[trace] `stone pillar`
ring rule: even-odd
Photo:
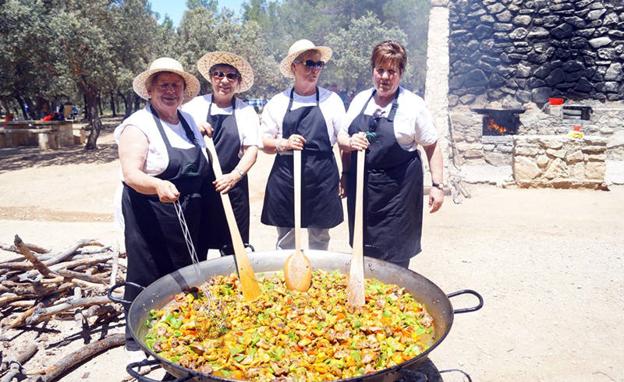
[[[425,89],[425,102],[432,115],[434,124],[437,129],[439,137],[438,145],[442,151],[444,163],[444,182],[448,185],[449,165],[451,160],[449,142],[448,107],[449,52],[448,42],[449,32],[449,17],[448,0],[432,0],[429,18],[427,56],[427,66]]]

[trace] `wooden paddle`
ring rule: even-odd
[[[363,198],[365,155],[365,150],[358,150],[357,155],[356,194],[355,205],[354,230],[353,235],[353,249],[350,267],[349,279],[347,286],[347,301],[348,305],[356,307],[362,307],[365,303],[364,271],[363,256]]]
[[[301,150],[293,150],[294,186],[294,204],[295,236],[295,252],[287,258],[284,267],[284,275],[287,288],[291,290],[295,290],[304,292],[308,290],[311,284],[312,276],[312,269],[310,261],[303,253],[301,249]]]
[[[220,194],[224,209],[228,226],[231,236],[234,252],[235,261],[239,278],[241,283],[243,297],[248,301],[256,299],[261,293],[260,288],[257,281],[240,234],[228,194]],[[210,137],[204,136],[204,141],[212,159],[212,165],[216,178],[222,177],[222,171],[213,141]]]

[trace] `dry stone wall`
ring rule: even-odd
[[[497,101],[511,106],[532,102],[543,104],[550,96],[562,96],[568,99],[622,100],[624,96],[624,77],[622,71],[624,60],[624,1],[620,0],[449,0],[450,24],[449,51],[450,55],[449,106],[480,104]]]
[[[516,184],[521,187],[587,188],[600,189],[605,189],[606,154],[607,140],[601,137],[587,136],[583,139],[572,139],[556,136],[526,135],[528,136],[514,136],[513,141],[513,176]]]

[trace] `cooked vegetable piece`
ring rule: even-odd
[[[268,274],[259,279],[263,293],[256,301],[245,301],[237,289],[237,275],[216,276],[205,285],[213,297],[208,299],[202,294],[178,294],[170,304],[161,309],[150,311],[146,324],[149,328],[145,340],[146,345],[161,357],[196,371],[221,377],[255,381],[268,381],[285,377],[294,380],[323,381],[360,376],[393,366],[415,357],[430,347],[435,340],[433,320],[424,307],[403,288],[372,279],[366,279],[366,305],[356,310],[346,305],[346,276],[340,273],[318,270],[313,273],[312,287],[305,293],[291,291],[286,288],[282,273]]]

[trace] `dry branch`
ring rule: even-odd
[[[24,243],[25,247],[26,246],[33,252],[41,254],[44,254],[49,252],[49,250],[41,247],[37,245],[29,243]],[[20,253],[16,246],[14,245],[7,244],[3,243],[0,243],[0,249],[7,251],[18,253]]]
[[[7,372],[0,381],[1,382],[10,382],[16,377],[20,375],[24,375],[23,364],[25,364],[28,360],[34,356],[38,349],[36,343],[31,343],[25,346],[27,347],[21,351],[15,356],[10,356],[5,359],[2,363],[2,370],[8,370]]]
[[[36,257],[28,247],[24,243],[21,238],[17,235],[15,235],[14,243],[17,248],[22,255],[29,261],[33,264],[33,265],[42,275],[47,276],[51,273],[50,269]]]
[[[53,381],[62,376],[68,371],[74,368],[80,364],[109,349],[123,345],[125,341],[125,335],[122,333],[118,333],[109,336],[99,341],[91,343],[74,352],[63,358],[54,365],[43,369],[27,372],[31,375],[42,375],[38,380],[45,382]]]
[[[89,239],[84,239],[79,241],[68,248],[64,251],[59,254],[49,258],[44,261],[46,265],[50,266],[61,262],[71,257],[75,254],[78,249],[87,246],[98,246],[103,247],[103,244],[97,241]]]
[[[67,302],[47,307],[39,307],[25,322],[30,325],[37,323],[52,315],[60,313],[75,308],[106,304],[111,303],[107,296],[93,296],[95,297],[77,298],[70,298]]]

